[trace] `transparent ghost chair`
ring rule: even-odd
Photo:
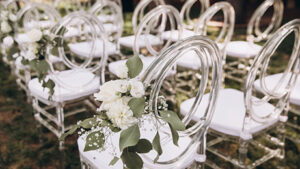
[[[17,42],[20,49],[20,52],[14,63],[15,70],[13,70],[17,78],[16,79],[17,84],[26,92],[27,97],[27,101],[30,102],[30,96],[28,88],[28,83],[32,76],[35,76],[35,72],[31,72],[30,66],[22,64],[22,59],[21,55],[23,56],[27,55],[27,44],[31,42],[30,39],[26,33],[22,33],[32,30],[30,29],[36,29],[47,30],[57,22],[60,18],[56,10],[50,6],[40,3],[27,3],[24,7],[19,10],[16,16],[19,24],[16,27],[16,31],[14,37],[15,41]],[[51,55],[51,62],[56,63],[62,61],[58,57]]]
[[[203,35],[207,36],[208,23],[213,19],[213,17],[222,12],[224,17],[222,27],[218,33],[218,37],[211,37],[217,44],[220,50],[222,57],[222,64],[224,65],[226,61],[226,48],[232,37],[234,29],[235,19],[235,13],[233,7],[227,2],[217,2],[207,9],[200,17],[194,29],[195,34]],[[201,78],[197,71],[201,68],[201,63],[197,59],[197,54],[192,51],[185,54],[182,58],[178,60],[177,64],[176,85],[177,89],[176,90],[181,92],[186,95],[191,96],[189,97],[195,96],[195,89],[196,85],[195,84],[199,83],[199,78]]]
[[[59,12],[62,16],[64,16],[72,12],[79,11],[86,11],[90,9],[94,4],[94,3],[98,1],[84,0],[55,0],[54,2],[53,0],[53,5]]]
[[[97,17],[102,24],[107,34],[108,39],[109,37],[109,42],[106,43],[107,47],[107,51],[106,51],[109,57],[109,61],[113,60],[111,59],[117,60],[113,57],[111,56],[116,56],[117,59],[121,54],[119,44],[119,40],[121,36],[123,29],[123,21],[122,12],[120,6],[115,3],[115,2],[104,0],[102,0],[95,4],[89,11],[89,13],[93,14],[96,18]],[[69,45],[70,50],[74,53],[80,55],[84,57],[88,57],[89,51],[85,49],[89,48],[88,43],[83,41],[78,43],[73,43]],[[82,31],[80,27],[79,29],[75,22],[73,29],[69,29],[69,30],[66,35],[66,37],[78,36],[82,33],[91,29],[86,26],[84,27]],[[93,57],[101,57],[102,51],[100,47],[96,48],[95,56]],[[102,41],[98,39],[97,44],[97,46],[101,46]]]
[[[211,122],[209,135],[217,136],[207,142],[207,150],[218,157],[226,161],[230,162],[234,165],[241,168],[254,168],[270,159],[275,157],[280,159],[284,159],[284,149],[285,143],[284,128],[284,123],[287,119],[286,114],[288,110],[289,100],[290,95],[295,83],[300,70],[299,64],[300,44],[299,36],[300,26],[300,20],[295,20],[288,23],[279,29],[274,34],[266,43],[260,53],[256,56],[246,80],[244,92],[230,88],[220,90],[215,112]],[[270,60],[277,48],[288,35],[294,33],[295,39],[292,53],[289,61],[281,79],[286,83],[279,82],[273,85],[272,89],[264,87],[262,96],[258,97],[254,96],[254,83],[258,78],[261,82],[261,85],[265,85],[266,72],[270,65]],[[227,150],[227,154],[217,148],[218,145],[224,148],[228,142],[232,142],[239,143],[238,153],[239,151],[238,159],[233,155],[234,150]],[[264,151],[257,159],[248,159],[247,156],[249,144],[257,151]],[[181,114],[187,114],[189,109],[192,105],[194,99],[190,99],[181,103]],[[199,120],[203,112],[199,109],[193,118],[196,122]],[[208,96],[204,96],[202,101],[209,100]],[[277,165],[284,164],[282,161]]]
[[[253,61],[253,59],[263,47],[255,43],[261,43],[268,39],[276,30],[280,27],[283,15],[284,8],[282,0],[265,0],[255,11],[252,16],[248,24],[247,29],[246,41],[233,41],[229,43],[226,49],[228,57],[226,57],[232,61],[226,64],[226,78],[237,81],[242,84],[245,82],[245,78],[250,65]],[[273,15],[269,24],[268,23],[268,27],[263,30],[262,31],[261,20],[265,14],[273,6]]]
[[[163,0],[141,0],[136,7],[133,14],[132,21],[133,30],[135,35],[128,36],[122,37],[120,38],[119,42],[121,46],[131,49],[134,47],[134,43],[137,29],[146,14],[154,8],[152,7],[155,7],[159,5],[163,5],[165,4]],[[145,44],[148,43],[148,42],[144,42],[147,40],[145,39],[149,39],[149,42],[152,45],[161,45],[162,43],[160,38],[152,35],[151,34],[146,37],[145,36],[147,35],[143,35],[138,39],[140,48],[144,48],[146,47]]]
[[[106,34],[103,27],[97,18],[90,14],[82,11],[80,12],[75,12],[65,16],[51,31],[53,38],[55,38],[58,44],[62,44],[63,45],[58,47],[59,55],[66,67],[65,70],[56,69],[54,65],[49,60],[49,52],[46,58],[50,66],[50,71],[47,77],[55,82],[54,94],[50,96],[48,88],[43,88],[41,82],[36,78],[29,81],[28,86],[33,99],[34,116],[37,121],[51,131],[59,138],[63,133],[71,128],[73,124],[70,120],[70,117],[75,118],[77,114],[87,113],[87,110],[94,111],[96,108],[90,98],[92,94],[98,91],[100,86],[104,81],[104,66],[106,63],[106,49],[105,44],[107,40]],[[71,27],[74,21],[82,21],[77,24],[87,25],[92,29],[81,36],[90,42],[92,47],[90,50],[89,57],[83,57],[69,53],[67,45],[70,42],[63,36],[70,25]],[[96,42],[99,38],[104,42],[101,47],[103,53],[101,58],[98,58],[97,64],[93,56],[98,46]],[[63,149],[63,140],[60,143],[60,149]],[[67,123],[68,119],[70,124]]]
[[[160,140],[162,147],[163,153],[155,164],[154,162],[156,154],[153,150],[141,156],[144,162],[144,168],[151,169],[159,168],[160,169],[183,169],[189,167],[197,162],[204,162],[206,157],[205,153],[206,133],[207,130],[214,112],[215,103],[217,99],[221,81],[222,68],[221,63],[221,57],[218,48],[214,42],[203,36],[195,36],[178,42],[168,48],[163,52],[157,58],[142,75],[140,79],[146,86],[150,86],[149,95],[150,102],[149,109],[155,113],[150,115],[146,115],[139,124],[139,126],[142,130],[141,137],[152,140],[158,131],[161,135]],[[196,51],[198,55],[198,59],[201,60],[203,66],[201,69],[203,77],[202,82],[199,86],[197,97],[192,107],[187,115],[182,118],[183,123],[187,126],[190,124],[191,119],[197,108],[197,107],[202,106],[205,113],[202,118],[202,119],[193,124],[184,131],[179,133],[179,145],[177,146],[173,145],[170,131],[167,127],[165,123],[162,122],[158,114],[157,101],[161,95],[161,90],[163,82],[166,78],[169,71],[176,65],[176,61],[185,53],[191,50]],[[82,164],[82,168],[97,169],[118,169],[123,167],[122,161],[120,160],[114,165],[110,167],[109,163],[114,156],[120,155],[118,148],[114,148],[118,143],[119,134],[111,135],[112,139],[107,139],[109,143],[103,151],[95,151],[83,152],[85,143],[83,134],[78,140],[78,145]],[[207,89],[207,83],[208,77],[210,70],[213,75],[213,81],[212,86],[208,92]],[[206,90],[211,97],[208,103],[201,102]],[[209,69],[208,63],[208,59],[212,59],[212,69]],[[173,108],[169,107],[169,111]]]
[[[180,12],[180,16],[182,20],[183,24],[184,30],[182,34],[182,38],[186,38],[195,35],[195,34],[193,31],[196,24],[195,20],[198,20],[196,19],[191,19],[192,12],[191,12],[194,5],[198,5],[197,1],[198,2],[199,2],[201,7],[200,8],[198,19],[209,6],[209,0],[187,0],[182,7]],[[178,33],[179,32],[175,31],[171,33],[170,31],[165,31],[164,33],[163,31],[162,38],[165,39],[172,39],[173,41],[177,41],[178,39]]]

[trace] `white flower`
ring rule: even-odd
[[[133,113],[128,105],[129,98],[128,97],[124,97],[119,99],[118,99],[112,103],[108,103],[110,104],[108,111],[106,113],[108,117],[112,122],[114,125],[122,129],[126,129],[131,126],[137,123],[138,122],[137,118],[133,117]]]
[[[8,22],[6,21],[2,21],[1,24],[1,32],[6,33],[8,33],[12,31],[12,29]]]
[[[113,101],[121,97],[120,93],[118,93],[117,89],[116,91],[115,83],[114,81],[110,81],[105,83],[100,87],[100,91],[99,93],[95,93],[94,95],[95,99],[99,101],[108,102]]]
[[[10,13],[8,17],[9,19],[10,20],[13,22],[16,22],[17,20],[17,16],[11,13],[11,15]]]
[[[36,58],[36,53],[38,52],[37,47],[38,49],[38,44],[36,43],[29,43],[27,47],[26,45],[25,53],[24,51],[22,54],[25,59],[30,61]]]
[[[30,31],[26,33],[31,42],[37,42],[37,41],[41,40],[41,39],[43,35],[44,34],[40,31],[42,30],[37,29],[34,29],[30,30]]]
[[[130,93],[133,97],[139,98],[143,96],[145,93],[144,86],[142,82],[135,80],[131,80],[130,83],[131,86]]]
[[[126,64],[121,64],[123,65],[120,65],[116,71],[116,74],[118,77],[123,79],[128,78],[128,68]]]
[[[3,20],[7,20],[8,12],[9,11],[3,11],[5,10],[1,11],[0,16],[2,21]]]
[[[13,38],[10,36],[8,36],[3,39],[3,44],[5,48],[8,48],[12,46],[14,42]]]
[[[19,53],[16,53],[11,56],[14,58],[18,58],[19,57]]]
[[[115,88],[118,92],[125,93],[128,91],[129,85],[129,81],[125,80],[115,80],[114,82]]]

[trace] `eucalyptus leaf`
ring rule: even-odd
[[[66,137],[73,134],[80,126],[78,125],[74,125],[69,131],[64,133],[60,136],[59,141],[64,141]]]
[[[9,61],[13,60],[13,56],[15,53],[19,53],[20,51],[18,45],[14,44],[12,44],[14,45],[9,48],[7,56],[8,60],[11,60]]]
[[[118,162],[119,158],[118,157],[114,157],[109,164],[110,166],[114,165]]]
[[[173,129],[177,131],[181,131],[185,130],[185,126],[183,122],[181,121],[176,113],[172,111],[167,110],[165,111],[159,111],[160,113],[160,115],[164,121],[168,122],[172,127]]]
[[[178,146],[178,142],[179,138],[178,132],[170,125],[169,124],[172,136],[173,142],[174,145]]]
[[[119,144],[120,151],[124,151],[122,150],[127,147],[136,145],[138,143],[140,136],[140,131],[138,125],[136,125],[138,124],[134,125],[125,130],[122,131],[120,135],[120,139]]]
[[[156,161],[158,160],[160,155],[162,154],[162,150],[160,142],[160,136],[158,132],[157,132],[152,142],[153,149],[158,153],[154,161],[154,162],[158,162]]]
[[[134,55],[134,56],[128,59],[126,63],[126,64],[128,68],[128,74],[129,78],[134,78],[142,71],[143,67],[143,63],[139,56],[138,55]]]
[[[47,81],[43,81],[42,87],[50,89],[49,90],[49,93],[51,97],[54,93],[54,90],[55,84],[53,80],[49,79]]]
[[[80,126],[86,129],[88,129],[92,128],[92,127],[97,125],[97,121],[96,118],[89,118],[87,119],[86,119],[80,123]]]
[[[142,169],[143,165],[143,162],[139,155],[136,153],[135,152],[123,151],[122,155],[121,156],[123,162],[126,166],[127,168],[132,169]]]
[[[143,113],[145,108],[146,102],[145,104],[145,99],[143,98],[132,98],[128,103],[128,105],[132,111],[134,116],[135,117],[139,118]]]
[[[105,141],[104,134],[99,131],[97,131],[90,133],[86,138],[86,142],[84,150],[84,152],[94,150],[96,150],[102,147],[103,146]]]
[[[152,146],[151,142],[147,141],[149,140],[144,139],[140,139],[137,144],[137,145],[130,147],[128,147],[128,150],[132,152],[143,153],[147,153],[152,150]]]

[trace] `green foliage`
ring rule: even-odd
[[[162,150],[160,142],[160,136],[158,132],[157,132],[152,142],[153,149],[157,152],[157,155],[154,161],[155,162],[160,158],[158,157],[162,154]]]
[[[128,59],[126,63],[126,64],[128,68],[128,74],[129,78],[134,78],[139,75],[143,68],[143,63],[139,56],[138,55],[134,55],[134,56]]]
[[[122,131],[120,135],[120,139],[119,144],[120,151],[122,151],[127,147],[136,145],[138,143],[140,136],[140,132],[139,127],[136,123],[136,125],[134,125],[125,130]]]
[[[147,101],[143,98],[133,98],[129,101],[128,105],[132,111],[135,118],[136,117],[138,118],[141,117],[144,112],[145,107],[146,103],[144,102]]]
[[[114,165],[118,162],[119,158],[118,157],[114,157],[109,164],[110,166]]]
[[[87,136],[86,140],[85,149],[84,147],[84,152],[94,150],[96,150],[102,147],[103,146],[105,141],[104,134],[99,131],[96,131],[91,133]]]
[[[143,165],[143,162],[141,158],[137,153],[128,151],[123,151],[122,156],[121,154],[121,158],[123,162],[126,166],[127,168],[132,169],[142,169]]]

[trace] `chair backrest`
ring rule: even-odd
[[[215,40],[215,41],[218,45],[221,51],[222,56],[224,62],[226,59],[226,48],[232,37],[234,31],[235,19],[235,13],[234,9],[230,3],[226,2],[217,2],[210,7],[202,14],[198,20],[197,24],[194,29],[194,30],[196,34],[205,35],[207,34],[207,29],[208,23],[212,18],[215,15],[220,11],[222,11],[224,15],[224,20],[221,31]]]
[[[246,109],[247,114],[245,119],[252,119],[256,121],[261,123],[268,122],[277,118],[281,115],[284,109],[288,104],[290,92],[293,88],[297,79],[297,77],[300,71],[300,19],[296,19],[286,24],[276,31],[266,43],[263,48],[255,59],[253,65],[252,65],[246,81],[244,93],[244,98]],[[271,58],[279,46],[287,36],[293,34],[294,34],[294,41],[293,50],[286,68],[277,84],[273,84],[272,87],[266,85],[265,79],[267,75],[267,70],[269,66]],[[252,94],[253,94],[254,82],[257,79],[259,79],[263,97],[259,100],[253,99]],[[269,112],[264,112],[265,114],[261,114],[262,112],[258,111],[260,107],[269,102],[273,104],[275,108]],[[247,132],[247,127],[244,131]]]
[[[57,9],[62,12],[63,15],[73,12],[78,11],[86,11],[90,9],[93,6],[95,1],[85,0],[87,1],[77,0],[56,0],[53,2],[53,6]]]
[[[144,39],[146,46],[147,50],[149,51],[151,55],[156,56],[162,51],[170,46],[172,42],[172,40],[170,39],[164,42],[161,38],[161,34],[165,31],[170,30],[171,32],[177,30],[179,31],[178,35],[178,39],[181,39],[181,35],[183,30],[182,27],[182,21],[180,20],[179,13],[177,9],[169,5],[161,5],[157,7],[156,7],[146,14],[140,23],[135,33],[135,37],[134,46],[133,50],[135,54],[139,54],[140,49],[139,40]],[[152,37],[155,37],[162,42],[158,50],[152,45],[149,43],[152,42]],[[143,36],[142,38],[140,37]]]
[[[284,6],[282,0],[265,0],[255,11],[252,16],[248,24],[247,29],[247,41],[252,42],[259,42],[259,41],[268,39],[280,26],[282,21],[284,9]],[[271,22],[269,23],[267,28],[262,32],[260,28],[260,25],[261,19],[268,9],[273,6],[274,9],[272,19],[271,17]]]
[[[17,17],[19,21],[21,21],[22,25],[18,25],[25,29],[39,28],[43,29],[45,28],[49,28],[55,25],[61,18],[58,12],[51,6],[47,5],[43,3],[29,3],[24,7],[17,13]]]
[[[89,71],[96,74],[100,72],[100,84],[103,84],[105,80],[104,74],[107,56],[107,38],[106,33],[101,23],[97,17],[87,12],[80,11],[78,12],[70,13],[61,19],[51,30],[51,35],[58,45],[58,52],[59,56],[67,68],[73,70],[84,70]],[[70,53],[68,45],[71,44],[76,44],[79,42],[74,42],[74,39],[70,41],[69,38],[66,38],[65,35],[70,29],[74,29],[74,22],[76,22],[78,27],[82,27],[85,31],[81,34],[81,38],[77,40],[81,43],[83,38],[85,45],[79,47],[84,47],[88,52],[88,54],[84,56],[79,55],[74,53]],[[54,74],[58,72],[53,64],[48,61],[50,65],[51,72]],[[94,57],[96,52],[97,48],[101,48],[101,57]],[[49,55],[45,58],[49,60]],[[59,82],[61,80],[57,79],[55,80]],[[48,52],[52,49],[49,47]],[[50,52],[47,53],[50,54]]]
[[[107,24],[112,26],[116,28],[113,28],[109,27],[106,29],[113,29],[111,30],[106,30],[111,41],[115,41],[117,42],[120,38],[122,34],[123,30],[123,23],[124,25],[123,19],[123,15],[121,7],[115,2],[108,0],[101,0],[92,7],[89,11],[91,13],[97,16],[101,22],[103,24]]]
[[[194,29],[195,23],[191,17],[191,12],[193,5],[199,1],[201,6],[199,14],[199,18],[201,16],[204,11],[208,8],[210,4],[209,0],[187,0],[182,7],[181,11],[180,12],[180,16],[183,22],[183,25],[185,29],[193,30]]]
[[[191,121],[191,119],[198,109],[205,92],[209,91],[209,102],[201,106],[205,112],[200,120],[193,125],[189,127],[184,131],[179,132],[179,138],[191,137],[192,138],[186,147],[182,147],[185,151],[181,152],[176,158],[170,157],[168,159],[158,160],[157,163],[153,164],[153,159],[146,155],[143,156],[145,165],[154,165],[158,168],[165,166],[170,166],[168,168],[185,168],[187,164],[183,164],[185,159],[186,155],[195,150],[199,144],[201,138],[205,137],[205,133],[211,121],[214,111],[217,97],[221,82],[222,69],[220,52],[216,44],[208,38],[204,36],[194,36],[177,42],[161,53],[157,59],[151,64],[141,77],[142,82],[147,86],[151,86],[149,100],[149,110],[154,113],[154,118],[157,122],[156,130],[163,133],[167,133],[168,137],[171,137],[171,132],[166,125],[161,120],[159,113],[159,106],[158,106],[160,94],[163,82],[167,76],[168,72],[175,66],[177,61],[186,53],[190,51],[195,51],[201,63],[201,82],[199,86],[199,89],[192,107],[185,117],[183,117],[182,122],[187,126]],[[210,72],[212,75],[212,84],[210,89],[208,89],[208,80]],[[171,139],[161,138],[161,144],[163,149],[166,148],[163,144]],[[212,59],[212,66],[210,70],[208,63],[208,59]]]
[[[17,15],[18,12],[22,7],[26,6],[27,2],[28,3],[30,2],[27,0],[7,0],[9,1],[5,1],[4,0],[3,5],[5,8],[5,9],[9,11],[9,13],[14,13],[12,14]]]
[[[135,8],[134,13],[133,11],[132,23],[134,32],[136,31],[138,26],[143,18],[147,12],[148,11],[152,9],[148,9],[150,5],[165,5],[165,4],[164,0],[141,0],[137,5]]]

